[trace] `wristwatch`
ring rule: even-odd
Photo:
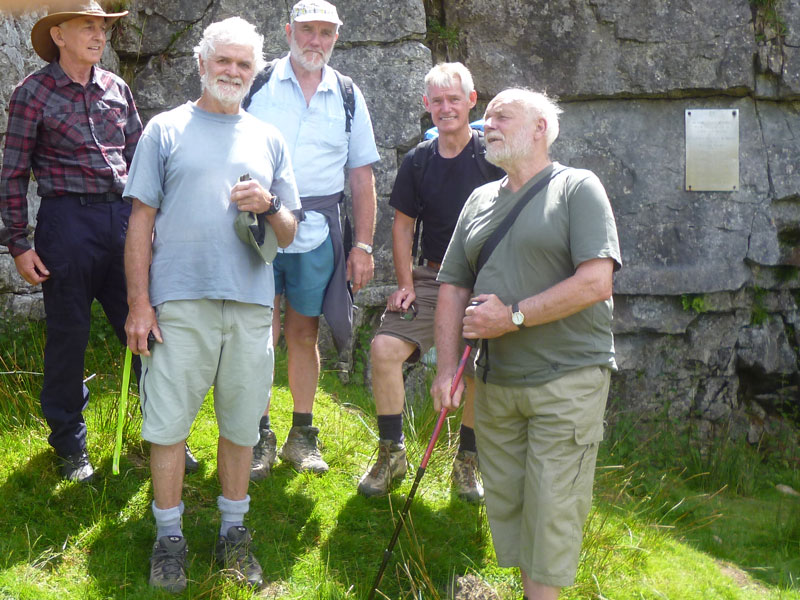
[[[511,318],[513,324],[519,329],[522,329],[526,326],[524,325],[525,315],[519,310],[519,304],[515,302],[512,305],[511,309],[512,313]]]
[[[264,213],[267,217],[275,214],[281,209],[282,204],[278,196],[272,196],[271,203],[271,207]]]
[[[372,255],[373,251],[373,247],[371,245],[361,242],[354,242],[354,247],[361,249],[369,255]]]

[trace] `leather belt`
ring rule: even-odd
[[[82,194],[70,194],[79,199],[81,206],[104,203],[110,203],[123,200],[121,194],[114,192],[104,192],[106,193]]]

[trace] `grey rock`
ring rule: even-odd
[[[571,97],[610,96],[633,94],[671,93],[680,90],[747,90],[755,87],[752,67],[755,44],[750,6],[746,0],[733,0],[722,7],[714,3],[673,2],[645,0],[558,0],[547,2],[496,2],[488,0],[464,0],[445,4],[446,23],[459,31],[459,49],[481,84],[480,89],[493,94],[508,86],[524,85]]]
[[[615,277],[615,292],[626,294],[678,294],[740,289],[750,277],[746,263],[754,222],[769,234],[769,221],[755,222],[757,210],[766,210],[769,188],[766,159],[757,114],[752,101],[741,99],[694,99],[677,101],[602,101],[566,103],[561,120],[561,134],[552,149],[552,155],[563,163],[593,170],[605,185],[616,216],[624,267]],[[729,108],[740,113],[740,189],[732,193],[685,192],[685,158],[684,111],[693,108]],[[777,259],[775,248],[765,241],[762,257]]]
[[[424,111],[420,99],[424,86],[424,77],[431,66],[430,50],[418,42],[409,41],[383,46],[361,46],[334,52],[331,59],[331,66],[352,77],[364,94],[372,119],[377,144],[386,148],[409,147],[420,138],[420,119]]]
[[[335,2],[340,19],[344,24],[339,31],[339,43],[368,42],[391,42],[404,39],[423,39],[426,31],[425,10],[421,0],[375,0],[371,2]]]
[[[757,109],[763,135],[765,141],[770,180],[774,189],[775,199],[786,199],[797,198],[800,193],[800,162],[798,158],[800,154],[800,102],[765,102],[757,102]]]
[[[752,326],[741,329],[738,336],[738,357],[743,366],[761,373],[794,374],[798,372],[798,366],[797,357],[786,335],[784,324],[779,317],[772,317],[759,326]]]

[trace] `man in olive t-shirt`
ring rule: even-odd
[[[589,510],[597,449],[603,434],[602,418],[608,393],[610,371],[616,368],[612,332],[612,274],[621,264],[615,221],[603,186],[592,172],[560,166],[549,159],[549,145],[557,138],[559,108],[543,94],[511,88],[491,100],[485,114],[487,159],[507,171],[507,178],[477,188],[465,204],[438,276],[441,283],[435,319],[438,373],[431,389],[436,409],[459,406],[463,386],[450,398],[449,389],[457,366],[460,337],[484,340],[476,360],[476,434],[485,488],[485,502],[499,565],[520,567],[526,599],[555,600],[561,587],[574,583],[580,549],[582,527]],[[478,273],[476,265],[481,248],[506,215],[542,179],[550,180],[524,207]]]

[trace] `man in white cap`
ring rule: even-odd
[[[96,1],[60,3],[62,11],[49,13],[35,24],[31,33],[32,47],[48,65],[22,80],[11,96],[0,186],[0,213],[6,229],[0,230],[0,242],[8,247],[20,276],[31,285],[42,284],[48,333],[44,353],[44,379],[40,398],[43,414],[51,430],[49,441],[59,459],[62,475],[70,481],[89,482],[94,472],[86,450],[86,427],[82,412],[89,400],[89,389],[82,384],[85,350],[88,342],[93,298],[98,299],[120,340],[125,343],[124,325],[127,313],[126,292],[122,258],[130,206],[120,198],[142,126],[129,88],[121,78],[97,66],[106,44],[107,29],[126,12],[106,13]],[[42,198],[35,235],[35,250],[29,241],[27,192],[32,170]]]
[[[320,367],[317,340],[320,314],[324,314],[338,348],[345,348],[352,334],[352,297],[346,284],[349,279],[354,292],[365,286],[373,276],[372,242],[375,224],[376,199],[372,164],[379,160],[368,110],[362,94],[353,81],[327,66],[342,23],[334,6],[323,0],[302,0],[294,5],[285,32],[291,53],[271,65],[269,78],[257,78],[250,96],[244,101],[248,111],[279,128],[288,144],[304,212],[294,243],[278,253],[274,264],[276,297],[275,306],[286,296],[284,329],[288,350],[288,377],[294,405],[292,426],[280,456],[300,471],[325,472],[329,469],[317,447],[319,429],[312,425],[312,411]],[[276,457],[276,437],[270,428],[268,409],[260,421],[260,440],[254,451],[251,477],[257,480],[268,475]],[[339,204],[343,196],[345,167],[349,174],[354,220],[353,248],[346,255],[339,223]],[[276,309],[273,331],[277,339],[280,331],[280,314]]]

